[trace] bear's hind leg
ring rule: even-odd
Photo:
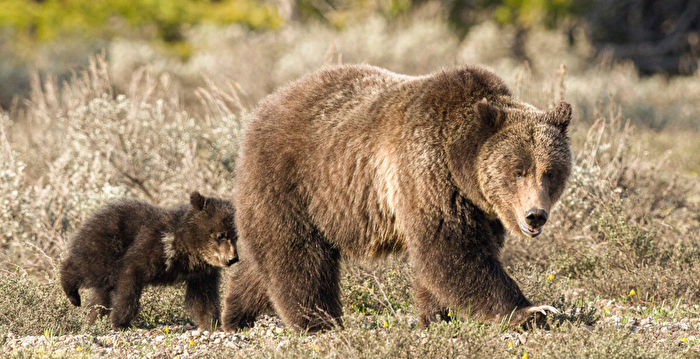
[[[275,240],[275,244],[262,264],[269,279],[268,294],[273,306],[286,324],[301,330],[315,331],[329,329],[341,325],[342,307],[340,302],[339,273],[340,252],[331,245],[314,229],[306,233],[300,231],[298,226],[297,230],[278,234]]]
[[[261,313],[272,308],[267,295],[267,289],[261,274],[255,265],[249,260],[244,260],[236,265],[239,269],[229,277],[224,304],[222,323],[223,329],[227,331],[233,331],[250,326]]]

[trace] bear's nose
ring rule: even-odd
[[[547,213],[544,209],[532,208],[525,213],[525,217],[527,224],[533,228],[538,228],[542,226],[546,223],[548,217]]]
[[[228,260],[227,265],[230,266],[238,262],[239,260],[239,258],[237,257],[233,257]]]

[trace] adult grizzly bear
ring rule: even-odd
[[[260,105],[243,136],[236,180],[236,220],[243,259],[239,273],[230,278],[222,322],[227,331],[247,325],[263,310],[272,306],[286,324],[299,329],[318,330],[338,324],[342,312],[339,297],[339,262],[342,257],[371,258],[406,250],[415,276],[416,303],[423,326],[446,313],[447,308],[461,308],[486,319],[499,319],[512,313],[511,323],[523,323],[535,314],[557,310],[548,306],[533,307],[498,262],[505,229],[533,237],[540,234],[551,207],[561,194],[570,171],[571,157],[569,141],[566,131],[571,117],[571,106],[563,102],[547,113],[516,100],[501,80],[491,72],[477,67],[466,67],[418,77],[400,75],[372,66],[339,66],[308,75],[267,97]]]
[[[111,307],[110,320],[114,328],[125,328],[137,314],[142,290],[148,284],[170,284],[186,281],[185,305],[193,312],[195,321],[201,328],[209,328],[219,322],[219,289],[220,267],[229,266],[238,261],[233,205],[229,201],[201,196],[197,191],[190,194],[190,204],[184,204],[172,209],[165,209],[135,200],[124,200],[113,203],[98,211],[83,224],[70,242],[67,258],[62,262],[60,274],[62,287],[72,304],[80,307],[81,301],[78,290],[82,287],[94,288],[94,297],[90,317],[91,323],[100,314],[105,315]]]

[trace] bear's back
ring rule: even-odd
[[[236,181],[238,200],[260,203],[263,199],[251,197],[253,193],[275,193],[276,206],[295,212],[305,213],[314,220],[314,225],[336,245],[360,256],[374,256],[400,249],[404,246],[400,233],[407,220],[401,218],[401,208],[413,204],[412,193],[434,185],[414,183],[423,180],[422,174],[429,173],[431,177],[443,179],[439,184],[450,184],[443,154],[446,128],[454,129],[452,113],[464,117],[474,103],[484,97],[491,99],[511,95],[503,82],[490,72],[476,67],[466,67],[418,77],[396,74],[384,69],[363,65],[332,67],[306,76],[277,91],[262,101],[244,134]],[[434,192],[443,190],[430,188]]]

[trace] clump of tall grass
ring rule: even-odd
[[[236,156],[240,117],[245,112],[234,92],[214,87],[197,89],[200,113],[196,116],[188,113],[179,102],[178,94],[171,89],[168,75],[153,76],[144,69],[135,72],[125,93],[116,94],[107,63],[101,56],[91,59],[90,66],[59,87],[54,79],[34,80],[31,97],[23,113],[17,115],[25,127],[11,132],[16,141],[3,140],[3,176],[7,177],[0,195],[11,211],[4,212],[2,223],[13,243],[30,243],[15,246],[5,260],[14,263],[28,263],[23,254],[30,248],[41,253],[45,259],[58,258],[68,235],[94,210],[112,200],[125,197],[140,198],[157,204],[168,205],[186,201],[188,193],[194,189],[227,197],[232,193],[232,171]],[[7,115],[3,116],[2,126],[7,127]]]

